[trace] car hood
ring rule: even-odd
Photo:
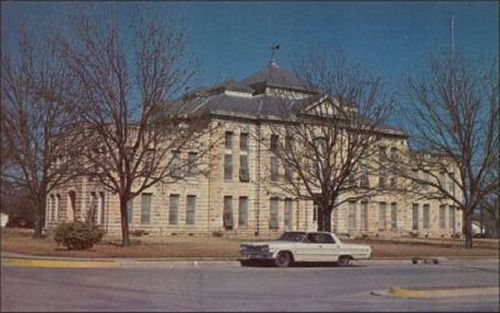
[[[243,245],[256,246],[271,245],[280,245],[290,243],[294,243],[290,241],[281,241],[275,240],[277,241],[269,241],[251,242],[244,242],[240,244]]]

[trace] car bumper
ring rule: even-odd
[[[273,254],[271,253],[267,254],[240,254],[240,256],[238,258],[239,261],[248,260],[271,260],[275,258]]]

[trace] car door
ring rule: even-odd
[[[321,246],[322,244],[318,242],[317,234],[313,232],[307,233],[306,237],[300,245],[299,249],[298,254],[300,254],[300,261],[311,262],[318,262],[322,260],[321,251]]]
[[[316,236],[316,240],[318,244],[317,249],[318,261],[329,262],[336,261],[339,255],[339,246],[331,235],[327,233],[318,233]]]

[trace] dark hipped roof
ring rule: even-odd
[[[290,100],[286,100],[281,97],[269,95],[261,95],[250,97],[239,97],[223,93],[219,93],[196,98],[186,103],[185,110],[188,112],[198,112],[202,111],[214,113],[226,113],[240,115],[244,115],[249,117],[268,116],[283,116],[297,110],[303,109],[314,102],[318,100],[320,96],[313,96],[301,99],[293,100],[291,103]]]
[[[254,91],[252,88],[247,85],[243,83],[237,82],[232,79],[228,79],[213,87],[212,90],[217,91],[222,91],[227,90],[244,92],[251,93]]]
[[[281,69],[274,62],[239,82],[229,79],[211,87],[198,87],[183,97],[183,112],[188,114],[193,113],[207,113],[222,116],[236,116],[250,118],[283,118],[288,115],[300,112],[314,104],[324,101],[326,96],[312,91],[307,86],[307,82],[296,75]],[[266,92],[263,87],[269,87],[285,89],[292,89],[302,94],[300,98],[289,98]],[[382,128],[396,135],[405,135],[399,130],[384,124]],[[240,93],[230,93],[226,91],[236,91]]]
[[[267,66],[251,75],[241,81],[243,84],[251,86],[262,85],[279,87],[283,87],[302,90],[309,90],[309,86],[307,82],[298,76],[292,73],[282,69],[280,69],[278,65],[272,62]]]

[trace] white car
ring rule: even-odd
[[[278,267],[286,267],[291,265],[295,262],[333,262],[339,266],[350,266],[351,260],[368,259],[371,257],[372,249],[367,245],[343,243],[334,233],[326,232],[308,232],[295,231],[291,232],[284,232],[277,241],[246,243],[241,243],[239,251],[240,256],[238,259],[243,266],[251,265],[261,261],[269,261]]]

